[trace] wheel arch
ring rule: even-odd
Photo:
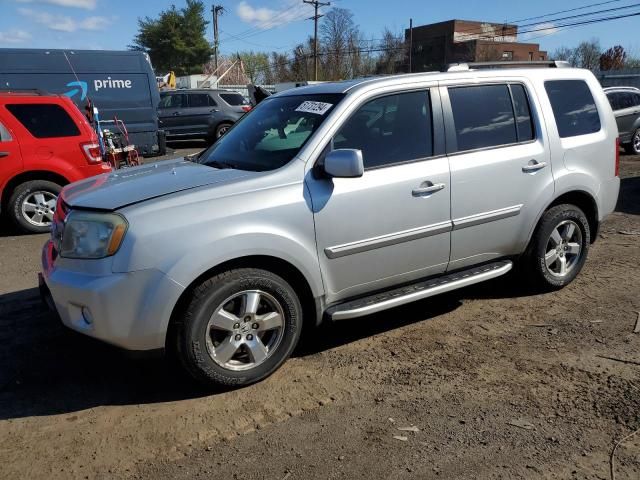
[[[62,175],[51,171],[41,170],[34,170],[19,173],[10,179],[4,186],[2,190],[2,195],[0,200],[3,211],[4,210],[14,189],[19,185],[26,182],[38,180],[49,181],[59,184],[60,186],[64,186],[70,183],[68,179]]]
[[[321,316],[321,310],[314,297],[310,283],[302,272],[295,266],[284,259],[268,255],[251,255],[239,257],[225,261],[205,271],[197,277],[185,288],[173,308],[169,321],[165,343],[167,349],[171,350],[170,343],[174,337],[176,324],[179,320],[180,313],[184,310],[190,299],[193,291],[197,286],[209,278],[230,270],[242,268],[254,268],[263,269],[280,276],[292,286],[299,295],[304,317],[315,319],[313,326],[317,325]]]
[[[563,193],[552,200],[539,214],[534,227],[529,234],[529,239],[527,243],[527,249],[531,242],[545,212],[558,205],[565,204],[571,204],[576,206],[584,212],[589,224],[590,232],[590,243],[594,244],[599,230],[598,209],[597,203],[593,195],[583,190],[572,190]]]

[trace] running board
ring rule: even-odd
[[[335,321],[361,317],[443,293],[461,288],[495,278],[505,274],[511,270],[513,266],[512,262],[505,260],[484,265],[434,278],[381,293],[332,306],[326,312],[330,319]]]

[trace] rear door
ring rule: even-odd
[[[451,255],[449,271],[520,253],[542,205],[551,200],[554,189],[546,132],[542,127],[540,109],[533,99],[533,86],[523,81],[506,81],[499,83],[482,85],[472,84],[453,84],[441,88],[447,139],[447,151],[451,172],[451,206],[453,229],[451,236]]]
[[[216,116],[218,116],[220,111],[217,104],[209,93],[188,93],[188,108],[185,112],[184,122],[190,126],[190,133],[198,135],[207,136],[210,130],[210,126],[216,124]]]
[[[187,95],[183,93],[172,92],[163,95],[158,108],[160,127],[169,135],[183,135],[188,133],[188,125],[185,125],[183,116],[185,110],[188,106],[187,99]]]
[[[6,181],[7,181],[23,169],[23,162],[21,153],[16,134],[10,128],[11,123],[8,112],[4,111],[4,106],[0,106],[0,191]]]

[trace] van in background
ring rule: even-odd
[[[155,77],[149,58],[144,52],[127,51],[72,50],[18,49],[0,49],[0,89],[20,91],[25,90],[36,90],[68,96],[83,112],[89,98],[99,110],[100,120],[112,121],[116,117],[126,123],[131,143],[136,145],[139,153],[146,156],[165,153],[163,134],[158,131],[157,107],[160,99]],[[109,123],[105,123],[104,128],[109,128]]]

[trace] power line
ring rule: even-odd
[[[568,23],[556,26],[557,29],[565,29],[599,23],[602,23],[619,19],[640,16],[640,11],[631,13],[593,19],[583,20],[578,22]],[[341,56],[350,55],[356,53],[362,54],[390,51],[406,50],[407,46],[406,45],[399,47],[383,47],[341,51],[331,51],[319,52],[318,56],[334,55]],[[307,54],[300,57],[277,63],[271,65],[276,67],[281,66],[288,65],[294,62],[311,58],[312,54]],[[531,33],[549,30],[549,26],[528,30],[521,33]]]
[[[539,19],[559,14],[572,12],[594,7],[613,3],[617,3],[624,0],[608,0],[610,1],[601,2],[587,5],[570,9],[560,11],[548,14],[516,20],[512,20],[509,22],[516,23],[526,21]]]
[[[309,19],[314,20],[314,80],[317,81],[318,79],[318,21],[323,15],[318,14],[319,7],[324,6],[331,6],[330,2],[323,3],[317,0],[303,0],[303,3],[312,5],[314,8],[314,16]]]

